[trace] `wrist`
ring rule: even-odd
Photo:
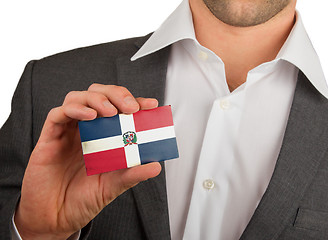
[[[68,233],[48,233],[44,231],[40,232],[35,231],[30,229],[25,226],[29,226],[28,225],[23,219],[21,215],[18,211],[16,211],[13,220],[14,220],[14,224],[19,235],[23,240],[27,240],[31,239],[36,240],[42,239],[53,240],[65,240],[69,238],[72,234]]]

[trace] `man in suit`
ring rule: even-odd
[[[69,238],[112,239],[242,239],[326,239],[328,232],[328,164],[327,146],[328,92],[318,59],[308,40],[299,17],[295,12],[296,0],[264,1],[185,0],[157,32],[149,36],[74,50],[28,63],[14,96],[12,113],[1,131],[1,233],[4,239],[19,234],[25,239],[65,239]],[[181,158],[164,164],[155,163],[88,177],[85,172],[77,125],[77,120],[90,120],[100,116],[115,116],[118,112],[133,113],[141,109],[155,108],[159,104],[172,104]]]

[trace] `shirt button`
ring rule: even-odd
[[[200,51],[198,55],[199,58],[204,61],[208,59],[208,54],[206,52],[202,51]]]
[[[208,190],[210,190],[214,188],[215,184],[213,180],[209,179],[205,180],[203,183],[203,187]]]
[[[230,102],[227,100],[225,99],[220,101],[220,105],[221,109],[226,110],[230,108]]]

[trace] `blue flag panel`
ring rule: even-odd
[[[179,157],[177,146],[176,138],[171,138],[169,139],[168,139],[152,142],[141,144],[138,145],[141,164],[149,163],[150,162],[159,161],[177,158]]]
[[[81,143],[82,142],[93,140],[110,137],[114,136],[121,135],[121,128],[119,119],[119,115],[116,115],[112,117],[98,118],[94,120],[90,121],[80,121],[79,123],[79,127],[81,139]]]

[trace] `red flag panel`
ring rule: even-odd
[[[155,109],[149,110],[143,110],[133,114],[135,124],[135,128],[136,132],[148,130],[170,126],[173,126],[173,119],[171,111],[171,106],[162,106],[164,107],[159,107]]]
[[[84,155],[84,158],[88,176],[91,175],[112,171],[120,169],[127,168],[127,166],[124,148],[118,148],[116,149],[108,150]]]

